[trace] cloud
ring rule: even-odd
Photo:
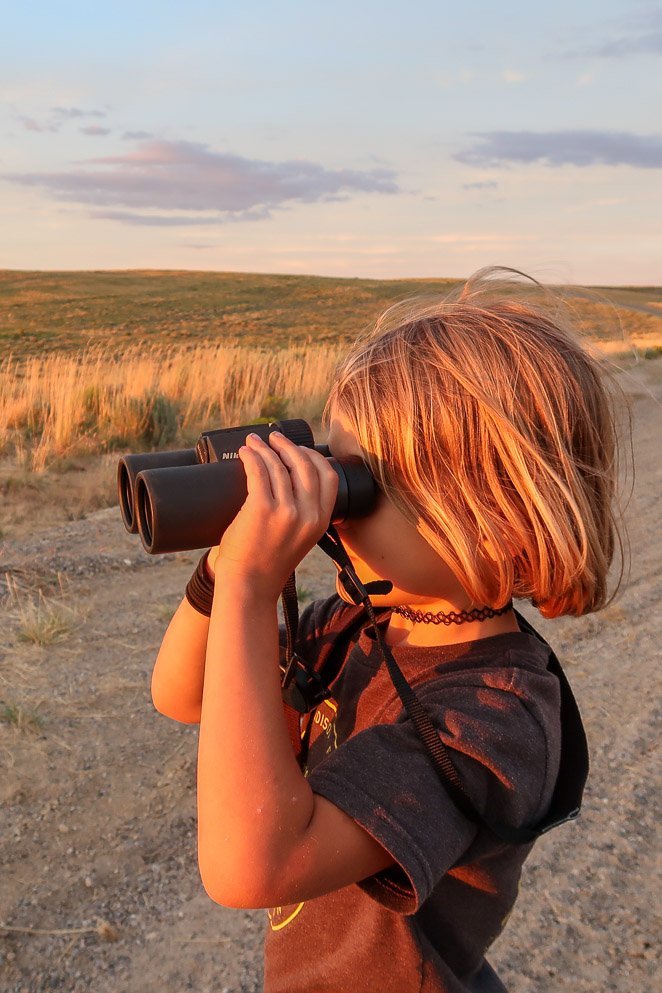
[[[110,128],[105,128],[99,125],[90,125],[79,128],[80,133],[92,136],[104,136],[112,132]]]
[[[67,121],[87,117],[101,118],[106,116],[105,112],[97,109],[85,110],[75,107],[61,107],[57,106],[49,108],[53,117],[48,120],[39,120],[26,115],[19,115],[17,119],[25,129],[34,132],[58,132]],[[101,130],[96,131],[91,129],[99,126],[90,125],[90,129],[79,129],[85,133],[94,134],[102,133]]]
[[[124,223],[165,225],[214,223],[263,218],[290,202],[325,202],[342,194],[363,192],[392,194],[400,192],[393,170],[381,168],[364,171],[346,169],[329,170],[316,163],[303,160],[272,162],[246,158],[230,153],[213,151],[206,144],[183,141],[155,140],[141,143],[129,154],[88,159],[82,167],[59,172],[5,173],[4,180],[25,186],[40,187],[62,200],[110,210],[96,212]]]
[[[495,181],[479,181],[463,184],[462,188],[466,190],[482,190],[497,189],[499,184]]]
[[[152,133],[146,131],[140,130],[134,131],[126,131],[121,135],[121,140],[140,140],[149,139],[153,137]]]
[[[602,197],[575,204],[568,205],[565,209],[571,212],[576,212],[588,209],[594,210],[597,207],[608,207],[619,206],[627,203],[626,198],[614,197]]]
[[[60,123],[48,122],[41,122],[31,117],[24,115],[19,115],[18,120],[26,130],[34,132],[57,132],[60,127]]]
[[[58,106],[50,108],[52,113],[59,117],[67,119],[86,117],[94,117],[101,118],[106,116],[106,112],[97,109],[85,110],[75,107],[62,107]]]
[[[501,74],[503,79],[508,83],[519,83],[523,81],[526,77],[522,72],[515,70],[506,69]]]
[[[662,54],[662,8],[655,8],[639,16],[635,21],[635,32],[628,37],[620,37],[610,42],[606,42],[594,49],[594,54],[603,57],[622,57],[634,54]]]
[[[271,215],[267,208],[259,208],[252,210],[240,211],[223,214],[211,214],[206,213],[198,215],[175,213],[170,214],[146,213],[137,213],[129,211],[113,210],[92,210],[89,215],[96,219],[112,220],[135,226],[155,226],[160,227],[183,226],[202,226],[236,222],[268,219]]]
[[[453,156],[458,162],[474,166],[493,167],[508,163],[539,163],[556,167],[569,164],[582,167],[596,165],[627,165],[639,168],[662,168],[662,135],[640,135],[627,132],[586,130],[548,132],[504,131],[476,133],[477,142]]]
[[[429,242],[448,244],[485,244],[511,242],[527,242],[535,240],[536,236],[529,234],[519,234],[495,232],[496,233],[479,233],[469,234],[464,233],[449,233],[437,235],[424,236],[422,240]]]
[[[614,25],[619,35],[612,41],[604,41],[567,52],[566,57],[572,58],[577,57],[594,56],[606,58],[620,58],[633,55],[650,54],[662,54],[662,8],[657,7],[642,13],[627,21],[621,20]]]

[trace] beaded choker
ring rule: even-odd
[[[468,612],[463,610],[458,612],[452,611],[447,613],[441,612],[434,614],[430,612],[425,613],[402,606],[393,606],[392,611],[415,623],[419,622],[449,625],[453,623],[458,624],[469,621],[482,621],[505,613],[512,608],[512,600],[499,610],[488,607],[476,608]]]

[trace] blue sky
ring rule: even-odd
[[[558,0],[554,5],[466,0],[462,5],[422,0],[348,3],[258,2],[117,2],[105,8],[64,1],[16,5],[4,12],[0,52],[0,267],[28,269],[145,268],[233,270],[380,277],[466,276],[484,264],[513,265],[550,282],[662,284],[662,4],[635,0]]]

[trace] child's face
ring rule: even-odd
[[[374,509],[368,516],[349,520],[335,526],[346,548],[359,577],[364,583],[376,579],[389,579],[393,584],[393,590],[388,594],[370,596],[376,606],[413,605],[434,604],[434,610],[466,608],[471,605],[466,593],[447,564],[382,492],[378,491],[377,501]],[[353,455],[364,455],[346,419],[336,411],[331,418],[327,444],[332,455],[337,458]],[[336,587],[339,596],[348,600],[338,583]]]

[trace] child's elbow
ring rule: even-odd
[[[246,878],[235,878],[231,875],[220,876],[217,872],[206,870],[200,860],[199,869],[203,887],[208,896],[213,902],[230,909],[263,909],[271,905],[257,889],[253,889]]]
[[[191,724],[199,724],[201,717],[201,704],[191,705],[180,699],[174,698],[171,694],[163,693],[153,681],[151,688],[152,704],[160,714],[182,723]]]

